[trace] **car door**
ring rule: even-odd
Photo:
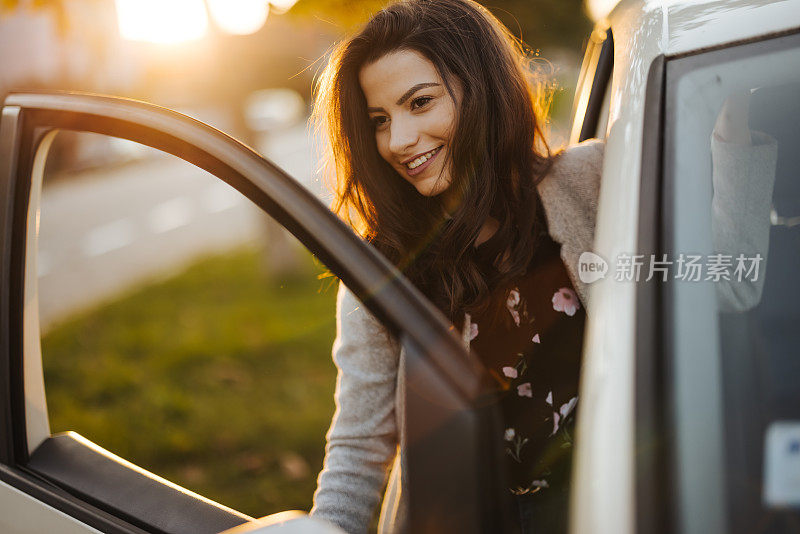
[[[50,531],[67,532],[216,532],[250,521],[250,517],[191,492],[128,462],[74,432],[51,435],[43,373],[37,277],[37,250],[43,166],[54,134],[59,131],[87,132],[143,145],[184,160],[232,187],[289,232],[351,290],[394,335],[406,350],[408,383],[406,404],[409,511],[411,532],[489,532],[489,525],[507,524],[503,506],[485,495],[486,488],[502,488],[502,442],[485,438],[485,430],[499,425],[497,409],[485,401],[479,373],[447,322],[397,270],[358,237],[296,181],[254,151],[210,126],[166,109],[131,100],[76,94],[15,94],[6,99],[0,125],[0,289],[0,521],[4,532]]]

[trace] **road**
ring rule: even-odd
[[[42,193],[37,266],[42,330],[75,313],[112,299],[145,282],[174,275],[197,258],[260,240],[265,232],[265,215],[247,199],[220,180],[202,170],[172,156],[158,154],[121,165],[92,170],[47,184]],[[258,149],[320,197],[324,194],[321,185],[311,179],[316,160],[303,123],[259,143]]]

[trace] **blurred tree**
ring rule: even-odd
[[[568,48],[580,52],[581,44],[592,27],[583,6],[583,0],[489,0],[480,2],[492,11],[516,36],[521,38],[533,49],[550,50],[554,48]],[[351,31],[368,19],[370,15],[389,3],[385,0],[299,0],[290,12],[297,16],[313,16],[329,22],[344,31]]]
[[[48,6],[59,2],[55,2],[52,0],[0,0],[0,7],[2,8],[11,10],[20,7],[37,7]]]
[[[61,0],[0,0],[0,15],[22,9],[48,9],[53,13],[58,30],[63,34],[67,32],[68,22],[65,9]]]

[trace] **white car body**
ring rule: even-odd
[[[678,0],[622,0],[599,25],[611,27],[614,40],[614,61],[602,182],[595,238],[595,251],[604,258],[613,258],[620,254],[633,254],[637,249],[637,238],[643,133],[648,126],[645,122],[645,97],[649,70],[656,56],[671,57],[800,28],[800,2],[759,0],[730,2]],[[592,286],[590,294],[593,319],[587,328],[581,389],[581,412],[578,422],[571,531],[577,533],[627,534],[635,532],[635,430],[634,425],[635,389],[636,283],[618,282],[608,277]]]

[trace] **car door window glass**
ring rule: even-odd
[[[256,517],[288,509],[309,509],[333,408],[333,391],[336,373],[329,354],[335,333],[335,280],[308,251],[248,199],[216,177],[176,157],[129,141],[85,132],[58,131],[47,156],[41,190],[36,266],[42,361],[50,431],[74,431],[127,460],[209,498]]]
[[[737,47],[668,63],[667,138],[665,148],[665,178],[674,191],[668,203],[666,232],[672,235],[671,260],[700,256],[700,280],[684,277],[671,286],[669,299],[673,306],[673,323],[675,410],[678,433],[679,491],[687,511],[693,506],[720,506],[730,532],[789,532],[797,526],[800,497],[800,359],[796,358],[800,339],[800,282],[800,179],[800,38],[792,36]],[[750,143],[724,138],[711,130],[734,108],[729,118],[749,130]],[[728,497],[716,491],[719,498],[700,497],[692,504],[691,478],[710,475],[719,481],[699,482],[701,492],[722,480]],[[706,466],[690,461],[706,455]]]

